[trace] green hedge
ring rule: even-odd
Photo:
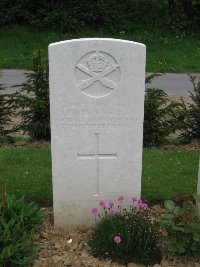
[[[98,0],[84,0],[34,0],[36,1],[28,0],[0,0],[0,26],[14,24],[28,24],[33,26],[50,28],[66,32],[71,32],[83,30],[85,27],[90,28],[102,28],[115,31],[133,30],[136,24],[142,25],[146,24],[152,27],[156,24],[159,25],[163,23],[165,24],[169,22],[169,6],[167,0]],[[185,22],[188,24],[191,20],[195,20],[198,9],[200,5],[195,1],[189,0],[192,4]],[[177,12],[174,7],[174,12]]]

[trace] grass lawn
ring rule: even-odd
[[[200,151],[176,150],[150,150],[145,149],[143,156],[143,164],[142,187],[142,194],[143,198],[152,199],[169,199],[174,197],[179,194],[192,194],[196,193],[197,187],[198,166]]]
[[[50,150],[46,148],[20,148],[4,149],[0,148],[0,192],[2,192],[4,188],[5,182],[7,179],[7,193],[14,193],[19,196],[25,195],[28,200],[33,200],[39,203],[48,205],[52,203],[52,193],[51,170],[51,161]]]
[[[200,151],[174,150],[156,150],[144,149],[143,165],[142,186],[142,194],[143,198],[152,199],[168,199],[173,197],[180,193],[189,194],[196,193],[196,188],[198,168],[198,162]],[[51,162],[50,148],[0,148],[0,193],[2,193],[4,188],[5,180],[7,180],[7,192],[19,195],[25,195],[28,200],[33,200],[43,205],[47,205],[52,204]]]
[[[117,34],[98,32],[87,32],[75,34],[64,34],[57,32],[17,26],[12,27],[4,27],[0,29],[0,68],[26,68],[30,69],[32,65],[31,54],[37,49],[41,49],[43,57],[47,59],[47,54],[48,44],[58,41],[69,39],[87,37],[108,37],[131,40],[144,43],[147,47],[147,71],[154,71],[163,68],[167,71],[184,72],[200,72],[200,32],[195,35],[177,34],[159,29],[137,30],[137,31],[129,33],[123,32]]]

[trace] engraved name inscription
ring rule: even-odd
[[[129,108],[122,106],[118,103],[98,103],[84,103],[86,104],[79,103],[75,103],[69,104],[65,107],[62,108],[62,112],[60,120],[55,124],[69,128],[93,128],[93,129],[97,128],[101,129],[106,128],[132,128],[136,127],[141,126],[142,122],[133,117],[132,113]]]

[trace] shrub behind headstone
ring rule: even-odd
[[[180,134],[183,139],[183,141],[189,142],[193,139],[197,139],[200,140],[200,78],[197,78],[197,76],[189,75],[191,81],[193,85],[193,91],[189,91],[190,95],[189,97],[190,99],[189,103],[186,103],[182,98],[182,103],[179,107],[178,111],[175,115],[174,113],[176,119],[178,128],[181,132],[181,134]]]
[[[3,137],[4,137],[13,130],[9,129],[9,125],[11,122],[11,114],[12,116],[14,112],[14,108],[12,100],[10,95],[4,93],[4,90],[3,85],[0,84],[0,143]]]
[[[30,135],[33,139],[38,140],[50,140],[50,127],[49,94],[49,77],[48,62],[42,63],[40,51],[39,50],[33,53],[33,68],[32,72],[26,74],[27,80],[26,82],[20,85],[22,87],[16,95],[16,103],[19,110],[18,115],[20,115],[22,119],[21,125],[19,125],[18,130],[21,130],[26,133]]]
[[[148,147],[161,145],[162,143],[166,141],[166,139],[169,135],[171,133],[174,131],[174,121],[171,115],[172,113],[172,104],[167,95],[162,89],[149,88],[147,89],[146,90],[145,96],[144,115],[144,136],[143,143],[144,141],[144,146],[148,146]]]

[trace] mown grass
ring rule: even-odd
[[[200,151],[174,150],[159,150],[145,149],[143,159],[142,192],[142,197],[150,200],[154,199],[161,200],[172,198],[178,194],[189,194],[196,193],[196,189],[198,168],[198,162]],[[8,193],[14,193],[18,195],[25,195],[27,200],[33,200],[42,205],[52,205],[52,189],[51,166],[51,157],[49,148],[0,148],[0,193],[3,193],[5,182],[7,179],[7,189]]]
[[[28,200],[33,200],[38,203],[47,205],[52,203],[52,192],[51,169],[51,163],[50,150],[46,148],[11,148],[7,149],[0,149],[0,192],[4,191],[4,186],[7,180],[7,193],[14,193],[18,196],[24,195]]]
[[[152,199],[168,199],[173,198],[177,195],[186,194],[192,194],[196,193],[197,189],[198,163],[199,161],[200,151],[176,150],[150,150],[145,149],[143,156],[143,164],[142,187],[142,194],[143,198]]]
[[[0,29],[0,68],[25,68],[30,69],[32,65],[31,54],[37,49],[41,49],[43,58],[47,58],[48,45],[53,42],[70,39],[88,37],[108,37],[131,40],[144,43],[147,47],[147,71],[154,71],[163,68],[167,71],[184,72],[200,72],[200,32],[195,34],[190,33],[190,34],[181,33],[177,34],[172,32],[166,32],[162,29],[153,29],[141,27],[136,31],[129,33],[123,32],[123,31],[116,34],[110,33],[90,31],[76,34],[63,34],[55,31],[43,30],[27,27],[14,26],[12,27],[5,27]]]

